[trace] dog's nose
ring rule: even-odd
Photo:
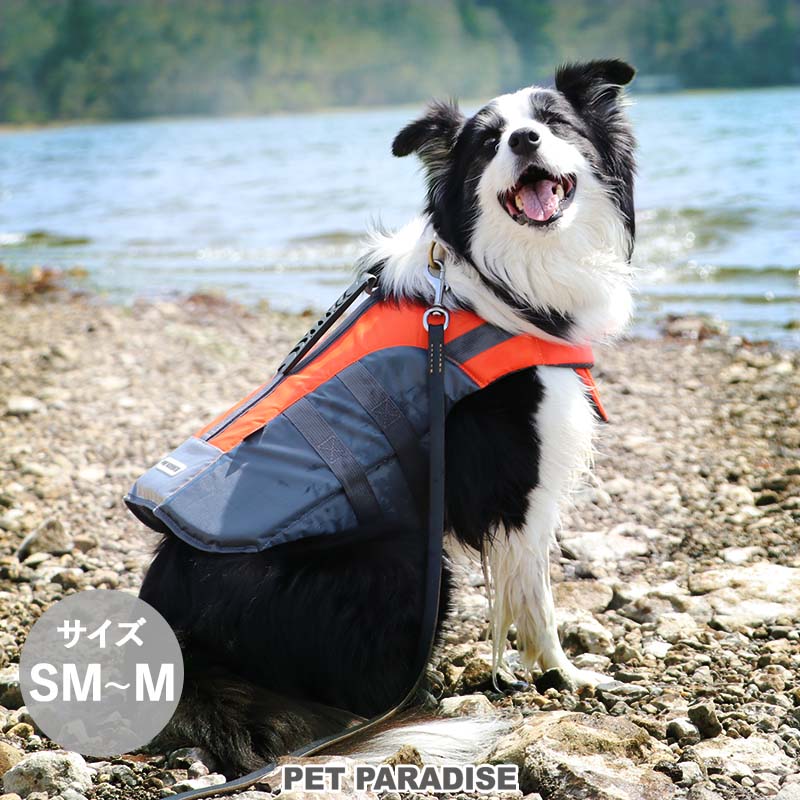
[[[508,142],[509,146],[513,153],[519,156],[531,155],[538,147],[540,143],[540,136],[535,130],[522,128],[513,132],[509,138]]]

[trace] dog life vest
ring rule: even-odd
[[[427,334],[423,325],[424,305],[387,300],[374,294],[293,367],[258,389],[195,434],[139,478],[124,501],[136,516],[155,531],[170,532],[201,550],[212,552],[255,552],[311,536],[327,536],[373,522],[390,530],[423,525],[427,506],[428,451]],[[585,385],[599,415],[606,420],[590,371],[593,362],[591,348],[505,332],[467,311],[452,311],[446,332],[445,409],[515,371],[540,365],[575,369]]]

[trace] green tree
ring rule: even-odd
[[[170,0],[0,0],[0,121],[21,122],[76,118],[131,118],[151,115],[252,113],[335,105],[418,102],[432,95],[477,98],[551,78],[554,65],[560,61],[613,56],[632,59],[642,74],[670,75],[687,87],[759,85],[800,81],[800,4],[795,0],[599,0],[436,0]]]

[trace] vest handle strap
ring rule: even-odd
[[[282,376],[291,371],[304,357],[331,327],[337,322],[348,308],[365,292],[371,295],[377,284],[377,276],[368,273],[357,278],[303,337],[290,352],[278,368],[277,374]]]

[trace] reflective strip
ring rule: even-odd
[[[417,435],[408,419],[381,384],[363,364],[356,362],[337,376],[374,421],[396,453],[400,467],[410,490],[422,509],[425,500],[424,489],[424,480],[427,473],[427,463]]]
[[[360,523],[373,521],[381,516],[380,507],[364,471],[349,448],[345,445],[308,399],[304,397],[285,410],[284,414],[292,423],[327,465],[339,481]]]
[[[507,340],[512,338],[516,335],[486,323],[467,332],[447,343],[447,354],[450,359],[462,363]]]

